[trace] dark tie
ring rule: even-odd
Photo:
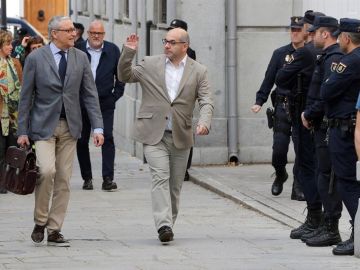
[[[65,53],[66,52],[62,51],[57,52],[61,55],[61,58],[59,64],[58,70],[60,78],[61,78],[62,84],[64,84],[65,76],[67,67],[67,63],[65,55]]]
[[[61,51],[57,52],[61,55],[61,59],[60,60],[58,69],[59,75],[63,85],[64,85],[65,76],[67,67],[67,63],[64,51]],[[66,119],[66,115],[64,105],[63,103],[61,111],[60,118],[62,118]]]

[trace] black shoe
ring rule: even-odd
[[[338,228],[338,220],[334,220],[332,221],[328,221],[324,224],[323,229],[319,234],[313,237],[306,240],[306,244],[309,246],[318,247],[328,246],[335,245],[341,242],[341,237]]]
[[[43,242],[44,238],[44,234],[46,226],[45,225],[43,226],[35,224],[33,231],[31,235],[31,238],[34,244],[41,244]]]
[[[334,255],[354,255],[354,235],[353,231],[349,239],[347,240],[338,244],[332,251]]]
[[[7,192],[7,190],[5,188],[1,187],[0,188],[0,194],[6,194]]]
[[[168,226],[162,226],[158,231],[159,236],[158,237],[161,242],[166,242],[173,241],[174,234],[173,233],[172,229]]]
[[[297,228],[293,229],[290,234],[290,238],[293,239],[301,239],[302,236],[311,232],[315,231],[320,225],[323,219],[322,211],[320,210],[309,210],[305,221],[302,225]]]
[[[104,177],[102,185],[102,190],[109,191],[116,189],[117,189],[117,184],[114,182],[112,181],[114,180],[109,177]]]
[[[82,188],[84,190],[93,190],[93,186],[92,179],[88,179],[90,180],[84,180],[84,182]]]
[[[186,169],[185,178],[184,176],[184,181],[189,181],[190,177],[188,172]]]
[[[64,239],[63,235],[59,232],[56,231],[48,235],[47,241],[47,245],[49,246],[66,247],[70,247],[70,244],[68,240]]]
[[[305,199],[304,194],[300,185],[298,182],[296,177],[294,176],[293,186],[292,187],[291,200],[304,201],[305,201]]]
[[[281,194],[283,190],[283,185],[286,180],[287,180],[288,176],[287,172],[285,171],[281,173],[276,172],[276,177],[272,185],[271,191],[272,193],[272,195],[277,196]]]
[[[325,230],[325,226],[324,225],[320,225],[316,230],[312,231],[301,236],[301,240],[302,242],[306,242],[307,240],[316,236],[321,233]]]

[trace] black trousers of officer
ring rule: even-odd
[[[310,131],[303,126],[300,119],[296,119],[295,120],[293,116],[293,120],[292,139],[294,144],[295,154],[296,154],[295,161],[297,168],[296,176],[303,190],[304,195],[307,205],[308,210],[322,210],[322,205],[318,191],[317,184],[316,170],[315,147]]]
[[[342,210],[342,201],[340,196],[335,185],[332,189],[332,191],[329,195],[329,189],[332,169],[331,164],[330,154],[326,140],[327,132],[327,128],[316,128],[314,132],[314,136],[315,148],[317,163],[317,177],[318,191],[323,205],[324,211],[325,220],[331,221],[340,219]]]
[[[274,125],[273,129],[274,131],[273,136],[273,140],[272,165],[275,169],[276,172],[281,172],[285,170],[285,167],[288,161],[287,158],[290,140],[291,132],[291,122],[288,118],[284,108],[283,103],[279,103],[275,104]]]
[[[354,130],[346,131],[342,131],[340,127],[334,127],[329,129],[329,147],[331,160],[334,172],[335,172],[337,183],[337,187],[340,195],[352,219],[352,225],[355,218],[358,206],[358,201],[360,197],[360,182],[356,180],[356,165],[357,157],[354,144]]]
[[[101,106],[101,110],[104,124],[104,143],[101,148],[102,152],[102,178],[108,177],[113,180],[114,176],[115,145],[114,142],[113,134],[114,112],[113,108],[106,109]],[[89,147],[89,142],[91,130],[91,124],[87,113],[85,109],[82,109],[82,114],[83,126],[81,136],[77,143],[77,154],[81,171],[81,175],[84,180],[92,179],[92,170],[90,158]]]

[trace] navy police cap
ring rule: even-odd
[[[303,26],[303,17],[299,16],[293,16],[292,18],[291,16],[291,20],[290,27],[293,28],[302,28]]]
[[[340,21],[339,28],[336,34],[338,34],[341,32],[359,33],[360,35],[360,20],[356,19],[346,18],[341,18]]]
[[[171,21],[170,26],[166,29],[169,30],[176,28],[181,28],[185,30],[186,32],[187,30],[187,23],[184,21],[177,19],[175,19]]]
[[[316,17],[319,16],[325,16],[325,14],[321,12],[317,12],[312,10],[309,10],[305,12],[304,17],[304,23],[313,24]]]
[[[322,27],[338,28],[338,21],[336,18],[328,16],[317,16],[314,21],[313,26],[308,29],[307,31],[309,32],[313,32]]]

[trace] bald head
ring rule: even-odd
[[[169,30],[167,35],[173,36],[177,38],[173,40],[179,40],[177,41],[186,42],[189,46],[190,42],[189,36],[187,32],[187,31],[181,28],[176,28]],[[167,39],[170,40],[172,39]]]
[[[180,28],[176,28],[167,32],[164,45],[164,53],[173,64],[178,65],[185,56],[186,56],[188,47],[189,47],[189,37],[188,33],[184,30]]]

